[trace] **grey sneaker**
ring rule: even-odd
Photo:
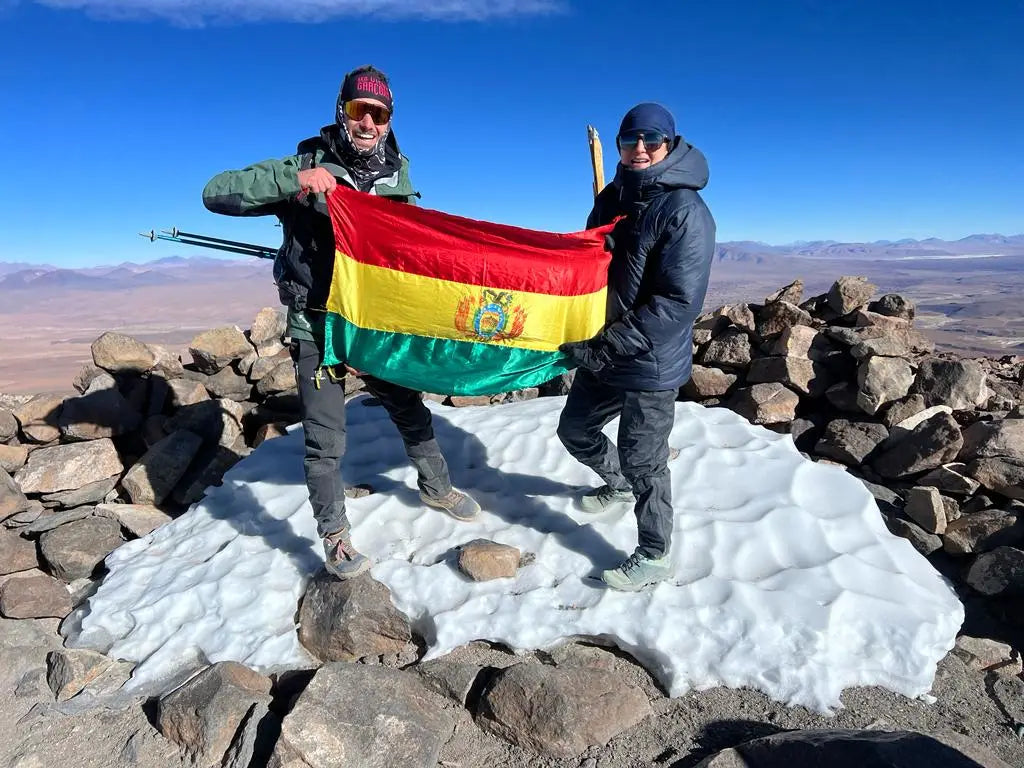
[[[640,591],[646,587],[667,579],[671,574],[671,564],[669,554],[664,555],[660,558],[651,558],[635,551],[630,557],[617,568],[603,571],[602,578],[607,585],[614,589],[624,591]]]
[[[343,529],[323,538],[323,543],[325,554],[325,566],[327,570],[340,580],[350,579],[363,573],[369,569],[371,564],[367,557],[356,550],[352,543],[349,529]]]
[[[596,513],[612,510],[620,510],[625,511],[632,508],[636,502],[635,496],[628,490],[622,491],[614,490],[607,484],[583,494],[579,501],[580,508],[587,512]]]
[[[439,498],[432,498],[420,492],[420,498],[423,503],[433,508],[440,509],[459,521],[469,521],[475,518],[480,511],[480,505],[468,495],[453,488],[447,495]]]

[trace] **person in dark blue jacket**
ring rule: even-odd
[[[693,323],[703,308],[715,243],[715,222],[698,192],[708,181],[708,164],[703,154],[675,133],[674,117],[658,103],[641,103],[625,114],[616,139],[621,158],[613,181],[598,195],[587,223],[589,229],[623,217],[612,231],[606,326],[596,338],[559,347],[579,367],[558,425],[558,437],[573,456],[598,474],[604,485],[583,495],[579,505],[589,513],[634,508],[638,523],[638,545],[631,556],[615,568],[602,572],[603,579],[610,587],[634,592],[667,578],[671,572],[670,548],[673,525],[668,439],[673,423],[677,393],[691,375]],[[603,427],[619,416],[618,448],[602,433]]]

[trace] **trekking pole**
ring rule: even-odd
[[[594,126],[588,125],[587,127],[593,174],[593,188],[595,198],[605,186],[604,177],[604,170],[602,148],[600,138],[598,132]]]
[[[184,232],[174,228],[158,233],[154,230],[138,233],[152,241],[161,240],[236,253],[262,258],[272,259],[276,257],[277,250],[266,246],[230,240],[192,233]]]

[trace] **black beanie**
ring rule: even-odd
[[[626,113],[620,125],[618,136],[634,131],[657,131],[667,136],[671,140],[676,137],[675,121],[672,115],[666,108],[659,104],[651,102],[645,102],[635,106]]]
[[[387,76],[382,72],[368,65],[353,70],[346,75],[341,86],[338,97],[338,112],[340,113],[341,105],[345,102],[357,99],[376,99],[384,104],[388,110],[393,112],[393,99]]]

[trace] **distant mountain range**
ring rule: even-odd
[[[269,272],[269,262],[257,259],[224,259],[201,256],[197,257],[172,256],[141,264],[126,262],[117,265],[72,269],[59,268],[51,265],[39,265],[0,262],[0,291],[49,290],[55,289],[112,292],[154,286],[185,285],[200,280],[216,279],[230,272],[265,270]]]
[[[1024,235],[1005,236],[996,234],[977,234],[953,241],[948,241],[932,238],[921,240],[906,239],[897,241],[882,240],[869,243],[844,243],[830,240],[803,242],[775,246],[753,241],[724,242],[717,244],[716,257],[717,261],[752,262],[756,263],[781,258],[802,258],[822,260],[874,261],[940,260],[1000,256],[1024,256]]]
[[[922,240],[877,241],[869,243],[845,243],[827,240],[774,245],[753,241],[720,242],[716,247],[716,262],[743,264],[777,263],[788,258],[821,260],[866,261],[889,261],[971,259],[998,256],[1024,256],[1024,235],[977,234],[953,241],[930,238]],[[253,258],[239,259],[198,256],[171,256],[141,264],[126,262],[117,265],[72,269],[18,262],[0,262],[0,290],[11,291],[61,289],[96,291],[121,291],[139,287],[183,284],[224,275],[226,270],[270,271],[267,261]]]

